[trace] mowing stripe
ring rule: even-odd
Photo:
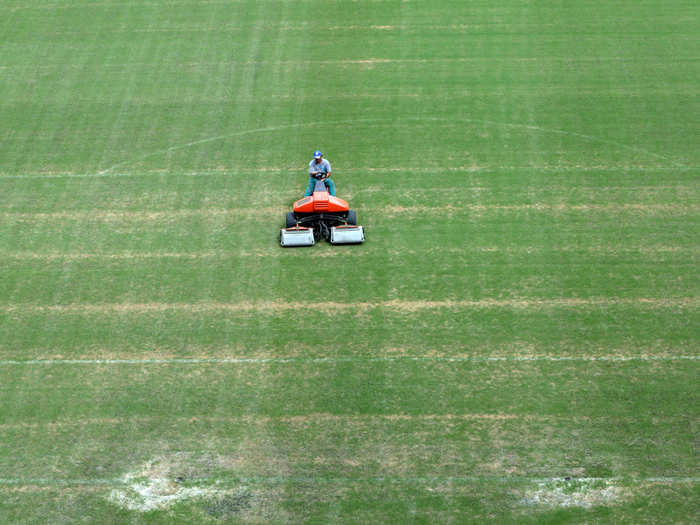
[[[438,167],[366,167],[348,167],[343,169],[342,173],[387,172],[424,173],[434,173],[438,171],[445,171],[458,173],[530,171],[557,172],[595,172],[599,171],[644,172],[664,172],[669,171],[678,172],[695,171],[700,170],[700,166],[645,166],[639,165],[631,166],[626,164],[622,166],[599,165],[591,166],[526,165],[522,166],[508,165],[485,165]],[[137,172],[74,173],[70,172],[35,172],[31,174],[20,174],[0,173],[0,179],[38,179],[107,177],[134,177],[158,175],[175,175],[188,177],[202,177],[214,174],[239,175],[248,171],[246,167],[234,167],[227,168],[205,168],[195,171],[180,171],[172,172],[165,169],[142,169]],[[263,168],[255,172],[265,172],[278,173],[282,172],[299,173],[301,169],[287,166]]]
[[[694,256],[700,254],[700,246],[649,245],[632,247],[621,247],[617,245],[575,246],[552,246],[545,248],[541,246],[470,246],[430,248],[419,250],[412,249],[398,250],[385,249],[382,245],[381,250],[376,251],[369,247],[353,253],[353,257],[361,257],[379,254],[388,257],[401,257],[413,255],[442,254],[447,253],[457,255],[499,253],[510,255],[526,255],[548,253],[585,253],[614,256],[677,254]],[[265,249],[230,251],[213,250],[184,252],[149,252],[129,251],[108,253],[90,252],[0,252],[0,259],[17,260],[72,261],[97,259],[102,260],[167,259],[227,259],[257,257],[278,257],[303,253],[303,257],[344,257],[348,255],[343,251],[330,250],[301,252],[282,249],[276,245]],[[566,263],[570,266],[576,266],[577,263]]]
[[[410,421],[415,422],[472,421],[498,422],[509,421],[548,421],[589,422],[593,421],[628,422],[632,423],[651,418],[657,422],[684,421],[700,421],[700,416],[680,416],[670,417],[648,416],[644,417],[632,416],[589,416],[521,413],[499,413],[465,413],[459,414],[451,413],[405,414],[401,413],[385,414],[347,414],[313,413],[298,415],[270,416],[266,415],[200,416],[168,416],[164,418],[147,416],[77,418],[47,421],[24,421],[5,423],[0,423],[0,430],[33,429],[54,429],[60,427],[146,424],[164,420],[173,425],[202,422],[211,424],[224,423],[266,424],[275,423],[314,423],[318,424],[339,423],[344,425],[350,422],[370,424],[380,422]]]
[[[128,260],[151,259],[228,259],[264,257],[280,258],[297,252],[277,248],[269,250],[230,252],[204,251],[200,252],[135,252],[113,253],[64,253],[14,252],[0,253],[0,259],[28,261],[63,261],[67,262],[87,260]],[[588,253],[615,256],[675,254],[698,255],[700,248],[668,248],[650,249],[641,247],[631,250],[610,248],[609,250],[584,248],[573,250],[558,248],[547,249],[546,252],[557,253],[563,252]],[[478,248],[470,247],[463,250],[439,250],[443,253],[451,253],[455,255],[466,255],[470,253],[502,253],[510,255],[527,255],[545,253],[543,249],[537,247],[525,248],[518,250],[495,248]],[[384,257],[399,257],[413,255],[427,255],[434,252],[427,250],[420,252],[411,249],[402,252],[388,250],[380,253]],[[303,257],[346,257],[347,253],[340,251],[305,251]],[[352,254],[353,258],[377,255],[376,251],[362,251]],[[590,261],[581,263],[560,263],[571,267],[591,265]],[[494,263],[485,262],[483,263],[470,263],[470,266],[493,266]],[[678,263],[666,262],[676,267]],[[546,266],[558,264],[550,262]],[[496,263],[506,265],[511,263]],[[522,264],[519,262],[511,264]]]
[[[539,203],[510,205],[494,204],[466,204],[448,204],[441,206],[406,206],[390,205],[375,207],[366,205],[360,209],[366,213],[371,213],[417,215],[468,212],[474,213],[495,212],[526,212],[559,213],[565,212],[588,213],[610,213],[635,212],[650,215],[658,214],[695,215],[700,213],[700,204],[662,204],[640,203],[612,204],[560,204]],[[95,209],[51,212],[1,212],[0,218],[10,221],[23,221],[27,220],[40,221],[73,220],[104,221],[108,222],[129,220],[142,221],[170,221],[174,219],[200,217],[266,217],[284,215],[286,208],[281,207],[257,207],[253,208],[202,208],[152,211],[114,210]]]
[[[465,356],[450,357],[446,356],[411,356],[349,357],[281,357],[259,358],[154,358],[132,359],[56,359],[0,360],[0,366],[65,365],[146,365],[209,364],[262,364],[267,363],[282,364],[305,363],[343,363],[356,362],[360,363],[413,361],[414,362],[471,362],[478,363],[501,362],[537,362],[541,361],[560,362],[582,362],[675,361],[700,361],[700,355],[628,355],[606,356],[542,356],[495,356],[491,357]]]
[[[206,312],[256,312],[273,311],[282,312],[291,310],[314,309],[321,311],[350,311],[360,313],[373,309],[380,309],[404,312],[413,312],[436,309],[533,308],[544,308],[549,307],[564,308],[620,306],[630,306],[656,308],[692,308],[700,306],[700,297],[686,297],[664,298],[642,297],[623,298],[611,297],[596,297],[592,298],[555,298],[549,299],[535,298],[464,300],[440,300],[408,301],[394,300],[378,302],[354,302],[346,303],[330,302],[308,303],[273,301],[224,303],[218,302],[174,303],[111,303],[99,304],[77,303],[61,305],[9,304],[0,305],[0,313],[96,313],[100,314],[115,313],[143,313],[177,311],[193,313]]]
[[[624,423],[637,424],[641,421],[651,420],[658,425],[676,422],[691,423],[700,423],[700,416],[593,416],[497,412],[499,413],[450,413],[406,414],[400,413],[378,414],[346,414],[312,413],[301,415],[270,416],[249,414],[226,416],[214,416],[158,417],[146,416],[77,418],[45,421],[23,421],[0,423],[0,431],[10,431],[35,429],[41,432],[60,428],[115,425],[116,426],[150,425],[162,422],[163,425],[188,425],[196,423],[217,424],[243,424],[248,425],[293,424],[325,425],[334,424],[344,426],[350,423],[369,426],[383,423],[392,424],[403,421],[422,424],[433,423],[441,425],[447,422],[480,422],[492,425],[508,422],[519,424],[527,424],[532,422],[599,423],[619,424]]]
[[[638,478],[617,476],[613,477],[542,477],[482,475],[468,476],[400,477],[385,476],[352,478],[348,477],[279,476],[255,476],[249,477],[243,476],[220,479],[204,478],[187,479],[187,483],[200,484],[215,484],[219,488],[227,483],[250,484],[318,483],[339,484],[362,483],[383,483],[412,484],[470,482],[525,483],[588,482],[620,481],[630,483],[700,483],[700,477],[695,476],[683,477],[675,477],[671,476]],[[132,484],[133,480],[120,478],[86,479],[16,478],[0,478],[0,485],[9,486],[69,486],[76,485],[117,487],[126,486]],[[149,482],[169,481],[163,478],[149,478]]]

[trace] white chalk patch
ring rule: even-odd
[[[108,497],[109,501],[129,510],[144,512],[164,509],[179,502],[190,499],[216,496],[226,491],[211,488],[183,486],[182,481],[170,475],[171,467],[171,461],[163,459],[146,462],[139,470],[127,473],[122,479],[122,486],[111,491]]]
[[[133,480],[123,488],[111,490],[108,500],[126,509],[144,512],[166,508],[180,501],[200,497],[210,497],[222,492],[218,490],[195,487],[183,487],[169,479],[163,478],[153,478],[139,481]]]
[[[529,505],[537,505],[562,508],[575,507],[590,508],[596,506],[614,504],[624,496],[624,490],[612,481],[596,479],[575,479],[573,480],[561,480],[538,483],[537,488],[528,490],[521,503]]]

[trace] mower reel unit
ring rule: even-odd
[[[317,240],[324,239],[332,244],[358,244],[364,242],[364,228],[356,224],[356,212],[349,209],[348,203],[342,199],[329,195],[325,182],[321,179],[316,179],[313,195],[294,202],[293,211],[286,214],[286,227],[280,230],[280,242],[283,247],[313,246]]]

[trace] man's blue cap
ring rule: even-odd
[[[322,157],[323,155],[321,151],[320,150],[316,150],[314,153],[314,158],[317,159]]]

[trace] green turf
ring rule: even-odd
[[[699,148],[700,6],[687,0],[610,2],[413,0],[161,0],[107,1],[5,0],[0,8],[0,523],[691,523],[700,520],[698,444],[700,153]],[[306,186],[305,165],[317,147],[332,161],[339,195],[349,200],[368,236],[362,246],[283,250],[277,242],[284,215]],[[152,510],[127,508],[138,486],[160,481],[154,496],[191,494]]]

